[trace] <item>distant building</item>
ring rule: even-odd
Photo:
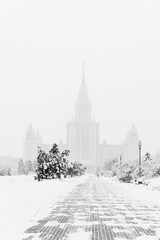
[[[38,130],[35,134],[35,132],[31,124],[32,123],[30,123],[28,128],[26,132],[26,135],[25,140],[23,144],[23,157],[24,161],[29,161],[27,160],[35,161],[37,157],[38,151],[38,146],[42,147],[43,145],[41,137],[39,132]]]
[[[126,138],[124,142],[123,143],[123,156],[124,160],[128,162],[134,160],[138,159],[138,132],[135,127],[135,125],[133,125],[131,129],[128,132],[126,136]]]
[[[70,159],[72,161],[79,161],[85,165],[86,165],[88,169],[93,168],[97,163],[97,161],[99,157],[99,124],[98,124],[92,119],[91,110],[91,104],[88,98],[88,93],[84,80],[83,80],[80,88],[79,93],[78,99],[75,104],[75,114],[74,118],[71,122],[67,124],[67,145],[71,152]]]
[[[84,78],[83,78],[81,86],[79,92],[78,98],[75,104],[75,114],[73,119],[67,125],[67,142],[65,145],[61,140],[59,143],[59,147],[61,151],[65,149],[69,149],[71,153],[69,157],[70,161],[79,161],[83,163],[87,167],[88,171],[93,171],[99,166],[103,166],[104,162],[113,159],[117,159],[118,161],[127,162],[138,159],[138,134],[134,124],[128,132],[125,140],[122,144],[116,145],[107,144],[105,140],[102,145],[99,142],[99,124],[92,119],[91,104],[88,97],[88,93]],[[24,143],[24,160],[35,160],[37,156],[37,146],[41,146],[43,149],[48,151],[52,145],[43,144],[39,132],[35,133],[33,128],[30,123],[28,130],[27,128],[26,137]]]

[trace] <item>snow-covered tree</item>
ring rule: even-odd
[[[65,177],[68,175],[72,177],[73,176],[78,176],[84,174],[84,173],[86,169],[80,162],[76,162],[74,163],[68,164],[68,159],[67,161],[66,157],[69,156],[70,151],[68,150],[64,150],[61,154],[60,152],[57,144],[53,144],[53,145],[49,153],[47,153],[39,148],[37,160],[37,170],[36,168],[37,175],[37,179],[39,180],[47,178],[58,178],[60,179],[62,175]]]
[[[28,172],[33,172],[33,170],[32,161],[30,159],[27,163],[27,166],[28,170],[27,168]]]
[[[144,161],[151,161],[152,160],[151,155],[149,152],[146,152],[145,156]]]
[[[18,171],[17,172],[19,175],[24,174],[25,174],[25,166],[22,158],[20,158],[18,164]]]
[[[37,161],[34,161],[33,164],[33,172],[35,172],[37,168]]]
[[[12,169],[8,168],[7,173],[10,177],[11,174],[11,170]]]

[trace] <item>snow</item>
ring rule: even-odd
[[[136,238],[136,240],[159,240],[160,238],[160,229],[156,229],[156,236],[151,236],[143,235],[139,237]]]
[[[127,195],[131,197],[133,201],[133,205],[135,201],[136,202],[140,202],[145,204],[149,206],[148,207],[152,208],[155,206],[159,206],[160,208],[160,177],[156,178],[150,179],[147,179],[145,182],[149,184],[146,186],[142,184],[138,185],[133,184],[129,183],[121,183],[113,180],[108,178],[105,180],[114,182],[115,185],[122,188],[125,191],[123,192],[127,192]],[[158,228],[154,231],[156,231],[156,236],[152,236],[144,235],[141,236],[136,238],[135,240],[160,240],[160,228]],[[145,228],[145,225],[139,221],[138,225],[144,228]],[[122,240],[122,238],[116,238],[116,240]],[[125,240],[124,237],[123,240]],[[147,229],[147,224],[146,227]]]
[[[135,201],[139,201],[143,202],[152,208],[154,204],[155,205],[160,206],[160,177],[158,178],[157,178],[146,180],[147,181],[150,183],[146,186],[142,184],[136,185],[138,184],[124,183],[115,181],[109,178],[106,178],[106,181],[111,181],[116,185],[120,187],[125,191],[123,192],[127,192],[127,195],[132,197]]]
[[[90,240],[91,238],[92,233],[91,232],[87,232],[83,230],[80,228],[77,230],[77,232],[69,234],[68,233],[68,237],[67,240],[83,240],[81,239],[86,240]]]
[[[150,179],[148,181],[148,188],[152,190],[160,190],[160,177],[156,177],[158,178]]]
[[[23,232],[27,229],[26,228],[34,224],[34,222],[41,217],[45,216],[50,213],[51,209],[51,202],[52,202],[59,198],[63,198],[66,193],[71,191],[76,185],[82,183],[88,177],[84,176],[75,178],[70,178],[59,180],[48,180],[39,182],[34,180],[32,176],[5,176],[0,178],[0,195],[1,193],[0,202],[0,217],[1,239],[6,240],[21,240],[24,236]]]
[[[0,227],[1,233],[0,238],[3,240],[21,240],[27,236],[23,233],[27,228],[36,224],[37,220],[41,219],[46,216],[51,212],[52,208],[53,202],[59,199],[63,199],[67,193],[68,193],[77,185],[84,182],[89,176],[85,176],[74,178],[70,178],[59,180],[48,180],[39,182],[34,180],[32,176],[5,176],[0,178]],[[142,202],[148,205],[152,208],[156,205],[160,206],[160,191],[158,191],[159,187],[160,178],[150,180],[149,186],[142,185],[138,185],[126,183],[112,182],[114,184],[124,190],[124,197],[127,191],[127,196],[133,198],[133,205],[138,202]],[[76,233],[69,234],[67,240],[77,239],[90,240],[90,233],[82,231],[80,228]],[[75,220],[73,224],[75,226],[83,226],[82,216],[75,213]],[[153,239],[160,239],[160,229],[157,229],[156,237],[149,236],[150,240]],[[58,222],[54,221],[46,223],[49,226],[56,226]],[[142,236],[135,240],[145,240],[149,239],[148,236]],[[40,239],[38,234],[34,236],[34,240]],[[121,227],[123,224],[123,219],[120,215],[116,217],[122,218]],[[103,208],[99,209],[103,214]],[[113,226],[114,222],[109,222]],[[106,181],[112,181],[110,180],[106,178]],[[143,223],[139,222],[139,226]],[[93,224],[92,222],[89,224]]]
[[[149,236],[145,235],[143,236],[137,237],[136,240],[157,240],[159,239],[155,236]]]

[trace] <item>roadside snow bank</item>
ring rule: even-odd
[[[110,182],[110,184],[116,185],[118,189],[119,188],[123,189],[124,195],[127,194],[128,197],[128,194],[131,198],[136,200],[137,201],[141,201],[141,202],[146,204],[150,206],[156,205],[160,206],[160,191],[156,191],[158,189],[154,187],[159,185],[159,179],[157,178],[150,182],[148,186],[146,186],[142,184],[136,185],[138,184],[125,183],[117,181],[113,181],[112,179],[108,178],[106,178],[106,181]],[[154,189],[155,191],[153,191]]]
[[[148,188],[154,190],[156,190],[160,191],[160,177],[156,177],[158,178],[150,179],[148,181]]]

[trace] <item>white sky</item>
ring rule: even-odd
[[[86,81],[95,119],[100,125],[100,142],[106,137],[107,143],[122,143],[127,132],[134,122],[137,128],[143,144],[143,151],[155,152],[160,150],[160,0],[154,0],[73,0],[50,0],[46,1],[38,0],[0,0],[0,7],[0,135],[0,155],[22,156],[23,144],[26,129],[31,121],[35,128],[39,130],[45,143],[57,142],[62,138],[66,143],[66,124],[74,114],[74,105],[81,84],[82,66],[83,61],[87,62],[86,75]]]

